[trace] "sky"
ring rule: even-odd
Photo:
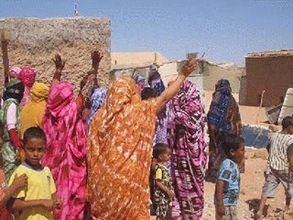
[[[293,0],[79,0],[79,15],[90,17],[107,17],[111,19],[112,34],[111,47],[111,52],[137,52],[156,51],[161,53],[170,60],[185,59],[187,53],[197,52],[202,53],[212,62],[232,62],[241,64],[245,62],[245,55],[250,52],[254,52],[268,50],[293,49]],[[0,0],[0,17],[35,17],[44,18],[73,16],[74,10],[74,0]]]

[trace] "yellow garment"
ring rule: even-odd
[[[155,130],[155,119],[156,115],[157,99],[152,99],[141,101],[134,82],[130,77],[119,77],[113,81],[107,93],[106,100],[100,109],[96,114],[91,126],[88,141],[88,149],[87,153],[88,167],[88,194],[93,219],[108,220],[112,219],[119,220],[150,220],[149,207],[149,173],[151,164],[152,150],[152,143]]]
[[[30,92],[30,96],[31,102],[24,106],[24,107],[21,112],[20,117],[20,127],[21,137],[22,139],[24,133],[28,128],[33,127],[41,127],[44,114],[46,106],[46,100],[48,95],[49,89],[44,83],[35,83],[31,89]]]
[[[15,170],[11,177],[9,182],[9,186],[11,185],[14,179],[15,175],[19,176],[25,173],[28,177],[28,184],[27,188],[21,190],[12,196],[14,198],[24,198],[25,201],[33,200],[46,199],[52,199],[52,196],[56,191],[55,183],[50,170],[48,167],[45,167],[41,170],[35,170],[28,165],[23,163]],[[29,209],[24,209],[20,216],[20,220],[49,220],[53,219],[52,213],[46,209],[41,207],[34,207]]]

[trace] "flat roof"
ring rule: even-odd
[[[287,49],[285,50],[272,50],[268,51],[256,52],[248,53],[246,56],[246,58],[257,58],[270,57],[274,57],[289,56],[293,56],[293,49]]]

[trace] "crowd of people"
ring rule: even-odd
[[[113,80],[108,88],[98,86],[97,74],[100,62],[103,57],[97,50],[91,54],[92,66],[81,82],[79,94],[75,97],[73,87],[69,82],[61,80],[65,62],[58,54],[53,60],[56,68],[49,88],[45,83],[36,82],[36,72],[28,67],[11,67],[1,100],[0,121],[1,158],[0,181],[0,219],[27,219],[31,220],[54,219],[128,219],[149,220],[151,214],[156,215],[158,220],[171,219],[197,220],[202,218],[204,206],[204,178],[215,178],[215,205],[216,219],[238,219],[237,210],[240,188],[240,173],[244,172],[245,144],[241,134],[241,120],[238,106],[233,96],[229,81],[222,78],[216,86],[209,112],[205,114],[198,87],[186,79],[198,66],[198,60],[190,59],[183,66],[176,79],[165,86],[157,69],[151,68],[147,79],[138,73],[133,79],[128,76],[122,76]],[[273,191],[280,182],[286,187],[288,208],[293,194],[292,176],[290,172],[293,166],[293,137],[293,118],[288,116],[283,122],[283,132],[272,134],[266,182],[264,188],[262,200],[257,218],[261,219],[266,198],[273,196]],[[210,139],[209,150],[205,138],[205,127],[207,127]]]

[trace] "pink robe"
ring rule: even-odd
[[[62,209],[54,211],[54,219],[63,220],[79,220],[83,219],[85,204],[86,174],[86,127],[82,120],[82,118],[78,116],[78,107],[74,97],[73,87],[69,83],[64,81],[52,86],[49,93],[47,105],[43,122],[43,128],[47,136],[48,148],[42,162],[51,169],[57,189],[56,195],[62,200]]]

